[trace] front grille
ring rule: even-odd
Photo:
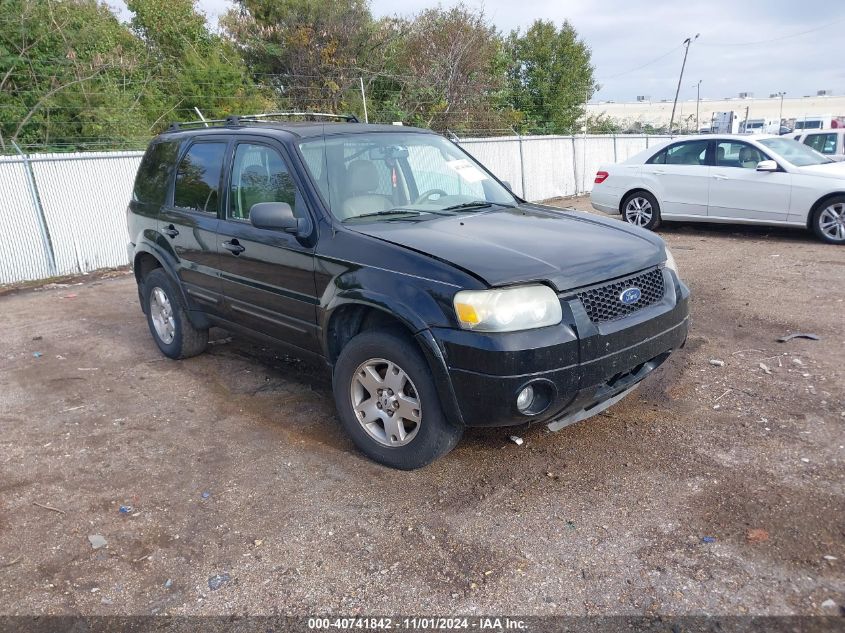
[[[586,290],[577,294],[591,321],[595,323],[599,323],[616,320],[627,316],[661,300],[664,295],[664,282],[662,269],[656,268],[646,272]],[[632,304],[624,304],[620,299],[620,294],[625,290],[631,288],[638,288],[641,293],[639,300]]]

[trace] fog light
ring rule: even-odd
[[[533,387],[529,385],[520,391],[517,397],[516,404],[518,410],[522,413],[524,413],[530,409],[534,401],[535,396]]]

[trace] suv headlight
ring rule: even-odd
[[[675,272],[676,275],[678,275],[678,270],[676,262],[669,248],[665,246],[665,250],[667,258],[665,262],[664,261],[664,266]]]
[[[506,332],[531,329],[558,324],[562,319],[561,305],[556,293],[545,284],[519,287],[478,291],[459,291],[454,298],[454,307],[460,326],[464,329],[488,332]]]

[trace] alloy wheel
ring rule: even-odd
[[[175,337],[175,320],[172,305],[165,292],[159,287],[154,287],[151,293],[149,309],[155,331],[160,340],[166,345],[172,343]]]
[[[651,204],[645,197],[637,196],[629,200],[625,208],[625,219],[630,223],[639,226],[645,226],[650,223],[653,217],[653,209]]]
[[[832,204],[824,209],[819,216],[819,228],[822,233],[830,239],[838,242],[845,241],[845,203],[840,203]]]
[[[390,447],[397,447],[405,445],[412,441],[419,431],[422,415],[419,393],[408,375],[398,364],[385,359],[376,358],[365,361],[357,368],[353,375],[350,387],[350,398],[357,419],[369,436],[382,445]]]

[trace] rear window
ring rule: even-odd
[[[177,154],[178,144],[171,141],[157,143],[149,147],[142,160],[137,173],[133,194],[133,199],[139,202],[160,206],[164,204],[170,177]]]

